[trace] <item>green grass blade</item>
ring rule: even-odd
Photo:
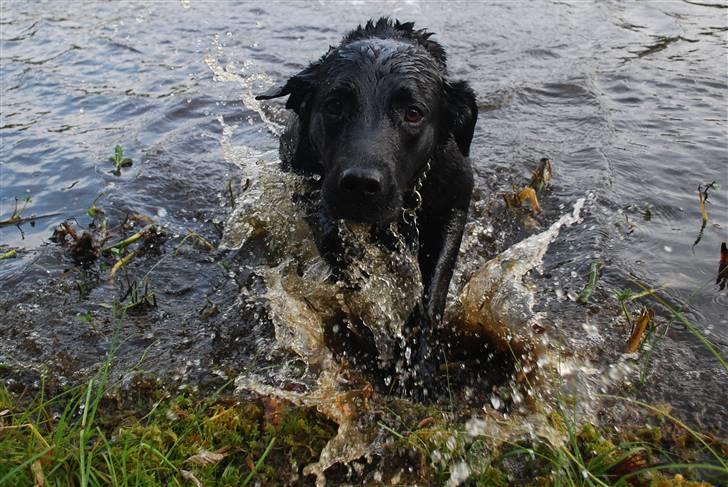
[[[242,483],[242,487],[246,486],[252,481],[260,467],[262,466],[273,447],[277,438],[274,436],[270,441],[265,450],[261,456],[255,464],[254,467]]]
[[[602,397],[621,400],[636,404],[649,410],[657,414],[665,417],[688,432],[705,447],[724,469],[728,470],[728,465],[723,457],[717,453],[714,449],[710,447],[701,434],[695,431],[686,424],[673,416],[651,405],[638,400],[620,396],[605,394],[598,394]]]

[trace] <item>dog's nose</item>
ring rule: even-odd
[[[339,187],[347,192],[369,197],[375,196],[382,192],[383,184],[383,176],[381,172],[375,169],[363,168],[349,168],[343,171],[339,179]]]

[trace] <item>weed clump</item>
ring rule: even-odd
[[[277,400],[272,406],[269,399],[255,398],[240,399],[219,395],[202,399],[187,395],[165,399],[165,394],[148,410],[134,408],[134,404],[114,404],[93,381],[85,386],[65,391],[49,399],[42,392],[35,397],[16,396],[0,385],[0,485],[33,485],[40,476],[49,485],[181,485],[194,478],[204,485],[248,485],[254,480],[264,485],[282,485],[302,477],[302,467],[317,460],[321,450],[336,431],[336,426],[313,410]]]

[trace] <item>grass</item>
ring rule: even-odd
[[[670,314],[661,336],[666,335],[670,328],[675,322],[679,322],[694,336],[698,339],[705,349],[721,366],[724,371],[728,373],[728,363],[713,343],[692,323],[685,317],[684,312],[695,295],[713,284],[712,278],[690,294],[682,305],[676,307],[666,298],[661,293],[661,289],[653,289],[639,281],[634,283],[643,290],[636,293],[630,289],[619,290],[615,294],[627,322],[634,327],[635,325],[632,315],[628,308],[627,303],[649,298],[653,300]],[[641,367],[640,380],[643,385],[646,380],[652,356],[660,340],[660,336],[653,327],[648,332],[642,343]],[[649,347],[644,346],[649,343]]]
[[[580,421],[564,401],[559,401],[557,410],[550,415],[552,426],[563,433],[564,443],[556,446],[545,439],[536,437],[519,442],[507,441],[503,438],[485,435],[472,437],[463,427],[447,420],[444,412],[428,422],[426,427],[416,427],[416,417],[409,430],[398,414],[399,430],[381,421],[378,426],[393,436],[384,457],[405,471],[409,464],[416,467],[411,476],[403,480],[404,484],[446,485],[456,465],[466,465],[470,475],[466,485],[487,487],[516,485],[531,486],[578,486],[591,487],[644,485],[649,486],[699,486],[722,485],[728,477],[725,455],[728,445],[692,429],[660,408],[627,398],[604,396],[611,401],[627,401],[644,409],[652,425],[636,425],[621,432],[609,435],[585,421]]]
[[[4,383],[0,387],[0,486],[52,485],[65,486],[189,485],[197,480],[204,485],[250,485],[258,481],[264,485],[285,483],[307,464],[316,461],[322,448],[335,433],[336,426],[314,411],[267,398],[239,399],[225,393],[229,383],[208,395],[200,397],[184,394],[173,397],[162,388],[134,391],[139,396],[123,400],[117,384],[112,382],[110,372],[116,345],[115,341],[108,356],[93,378],[84,384],[49,395],[43,379],[36,393],[11,391]],[[212,461],[197,461],[204,452],[217,452]]]
[[[42,477],[46,485],[72,486],[187,485],[192,476],[205,485],[247,485],[257,482],[279,484],[300,473],[298,469],[316,460],[320,451],[335,432],[335,426],[312,411],[285,404],[278,405],[273,420],[265,403],[253,400],[241,401],[224,396],[220,391],[207,398],[195,398],[185,395],[170,398],[162,397],[146,410],[137,407],[132,411],[109,406],[104,383],[104,371],[81,387],[71,389],[46,399],[42,391],[28,401],[9,392],[5,386],[0,386],[0,409],[4,412],[0,424],[0,486],[37,485],[37,477]],[[195,457],[209,451],[220,453],[207,463],[195,461]]]
[[[654,298],[670,312],[672,316],[671,323],[678,319],[702,344],[706,349],[721,365],[724,371],[728,372],[728,364],[726,361],[712,343],[702,334],[698,328],[687,320],[684,315],[683,312],[687,305],[683,305],[680,309],[676,309],[665,299],[659,295],[655,295]]]
[[[590,269],[589,278],[587,283],[578,297],[578,301],[583,304],[587,304],[591,295],[592,294],[597,282],[599,270],[602,266],[601,262],[597,261],[591,264]]]
[[[554,445],[545,439],[534,437],[524,442],[512,442],[496,437],[470,437],[461,426],[446,419],[452,415],[445,412],[430,412],[426,428],[416,427],[418,418],[402,421],[402,414],[395,414],[397,427],[380,420],[379,427],[390,434],[393,440],[386,455],[419,466],[418,473],[407,481],[429,485],[443,485],[447,483],[456,465],[465,463],[469,475],[466,485],[485,486],[523,485],[528,486],[654,486],[658,487],[677,486],[693,487],[728,484],[728,444],[709,433],[701,433],[669,413],[669,406],[653,405],[628,397],[601,395],[605,401],[625,404],[643,411],[644,424],[620,425],[620,429],[607,432],[576,416],[576,410],[567,406],[570,401],[558,400],[556,410],[549,417],[553,426],[561,431],[565,440],[562,445]],[[633,322],[627,303],[648,298],[654,300],[671,315],[668,326],[678,320],[690,331],[725,370],[726,362],[718,350],[683,314],[686,304],[678,309],[660,295],[660,291],[641,285],[643,291],[636,293],[628,289],[617,293],[617,299],[629,323]],[[647,355],[655,350],[655,338]]]
[[[667,485],[712,485],[701,480],[688,480],[728,474],[725,464],[717,455],[715,463],[699,462],[693,458],[716,454],[715,450],[706,444],[702,436],[679,421],[674,422],[691,435],[691,449],[679,449],[666,432],[673,432],[664,425],[637,428],[609,437],[590,424],[578,422],[576,417],[561,404],[553,422],[566,433],[566,443],[558,447],[544,443],[534,446],[516,446],[506,450],[505,457],[526,455],[534,460],[536,470],[540,469],[541,475],[535,479],[534,485],[595,486]],[[649,410],[660,418],[668,417],[674,420],[670,415],[650,405],[610,395],[612,399],[633,402]]]
[[[51,485],[65,486],[136,485],[280,485],[302,477],[303,467],[316,461],[327,442],[334,436],[337,426],[316,412],[267,397],[243,398],[230,395],[227,384],[208,395],[174,394],[158,386],[133,391],[138,397],[122,399],[110,373],[117,344],[114,339],[110,352],[94,377],[79,386],[49,393],[43,379],[37,392],[12,391],[0,383],[0,486]],[[696,430],[670,414],[667,408],[624,397],[602,396],[605,401],[626,403],[645,412],[643,423],[614,430],[600,429],[576,416],[573,400],[561,399],[549,417],[552,426],[563,434],[564,444],[554,444],[536,435],[524,441],[470,434],[465,425],[467,418],[450,405],[426,406],[395,399],[385,399],[382,416],[373,423],[389,438],[380,457],[372,465],[388,480],[394,478],[405,484],[446,485],[458,468],[467,470],[469,486],[654,486],[658,487],[723,485],[728,476],[728,444]],[[621,305],[644,298],[656,299],[677,321],[688,319],[650,288],[638,294],[622,292]],[[118,304],[111,309],[119,323],[124,319],[125,307]],[[700,340],[717,359],[723,359],[707,340]],[[687,329],[700,334],[692,324]]]
[[[335,431],[335,426],[312,411],[281,404],[275,421],[271,420],[261,402],[253,401],[236,401],[219,393],[208,398],[198,399],[183,395],[170,399],[162,399],[145,411],[123,412],[108,409],[103,386],[98,377],[81,387],[70,390],[48,399],[40,394],[27,404],[20,402],[4,386],[0,386],[0,407],[5,411],[0,428],[0,486],[36,485],[39,474],[47,485],[75,486],[126,485],[188,485],[188,479],[194,477],[205,485],[248,485],[256,481],[279,484],[300,473],[298,469],[316,460],[320,451]],[[195,461],[196,456],[208,451],[219,452],[210,462]]]

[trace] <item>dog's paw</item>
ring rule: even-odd
[[[415,307],[408,320],[405,327],[405,339],[397,365],[396,375],[397,379],[396,391],[398,395],[420,402],[431,402],[436,395],[437,388],[438,364],[432,348],[433,331],[433,324],[421,302]]]

